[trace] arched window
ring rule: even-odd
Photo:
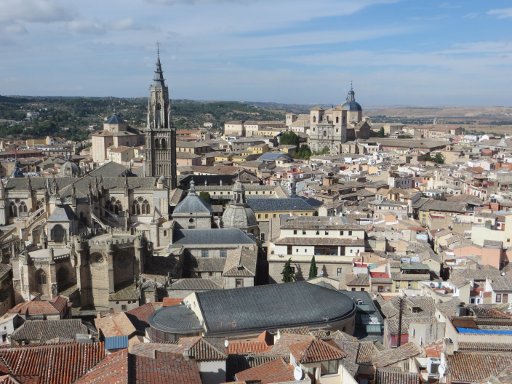
[[[18,210],[16,204],[13,202],[11,202],[10,205],[10,212],[12,217],[17,217],[18,215]]]
[[[56,224],[51,230],[51,240],[55,242],[60,243],[64,242],[66,233],[64,228],[59,224]]]
[[[26,205],[25,202],[22,201],[19,206],[19,211],[20,215],[22,213],[27,213],[28,210]]]
[[[313,116],[313,121],[315,124],[317,120],[316,117],[317,116]]]
[[[150,206],[148,201],[146,200],[144,200],[142,204],[142,210],[141,208],[142,214],[146,214],[146,215],[150,214]]]
[[[111,211],[113,210],[112,203],[110,201],[106,201],[105,204],[105,208],[107,211]]]
[[[136,201],[134,201],[132,205],[132,213],[136,215],[140,215],[141,213],[141,209],[140,204]]]
[[[109,203],[110,203],[110,211],[116,213],[114,214],[118,214],[123,210],[121,202],[113,197],[112,197]]]
[[[40,209],[40,208],[44,207],[45,204],[44,199],[43,197],[42,199],[37,201],[36,204],[36,209]]]
[[[159,139],[155,139],[155,149],[160,149],[160,143]]]
[[[161,147],[162,149],[166,149],[166,141],[167,140],[163,139],[161,141]]]
[[[47,284],[47,277],[45,272],[41,269],[40,269],[38,270],[37,270],[35,275],[36,277],[36,281],[38,285],[43,285]]]

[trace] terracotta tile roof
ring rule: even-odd
[[[203,338],[199,336],[197,337],[190,337],[180,338],[177,344],[144,343],[143,344],[135,345],[130,349],[130,352],[139,356],[143,356],[150,357],[154,356],[156,352],[164,353],[168,353],[170,352],[181,355],[187,355],[187,357],[195,359],[197,361],[213,361],[226,360],[227,356],[212,344]]]
[[[414,343],[410,342],[396,348],[382,351],[373,358],[373,363],[376,368],[388,367],[396,363],[416,356],[422,352]]]
[[[304,364],[324,361],[333,360],[339,360],[348,357],[346,353],[340,349],[321,340],[314,338],[313,340],[296,343],[290,346],[290,353],[293,355],[297,362]]]
[[[132,336],[136,331],[135,327],[124,312],[119,312],[121,313],[111,314],[102,318],[94,318],[96,328],[102,333],[104,337],[119,336],[125,335],[126,336]]]
[[[243,354],[241,355],[256,353],[264,353],[270,351],[271,347],[264,342],[256,340],[234,340],[229,343],[227,350],[227,354]]]
[[[468,352],[472,351],[475,352],[512,352],[512,344],[508,343],[496,343],[474,342],[459,342],[458,347],[459,351],[463,351]]]
[[[213,345],[202,337],[198,336],[199,337],[189,337],[179,338],[178,345],[183,348],[184,352],[188,350],[189,355],[188,356],[197,360],[198,361],[209,361],[226,360],[227,356]]]
[[[155,358],[151,358],[140,356],[134,356],[136,360],[135,377],[137,383],[152,384],[170,383],[191,384],[200,384],[202,383],[197,363],[194,360],[176,356],[175,354],[169,353],[163,353],[157,352]]]
[[[188,384],[201,384],[201,380],[197,364],[194,360],[184,359],[180,354],[157,352],[152,357],[133,355],[124,350],[108,356],[79,380],[75,384],[127,384],[132,382],[148,384],[173,383]]]
[[[459,353],[447,356],[448,374],[453,382],[466,382],[470,383],[477,382],[485,382],[485,380],[492,376],[496,376],[512,364],[512,357],[509,353],[505,354],[473,353]]]
[[[183,300],[183,299],[167,297],[164,297],[163,300],[163,305],[164,307],[171,306],[180,305]]]
[[[375,384],[421,384],[420,377],[417,373],[403,372],[393,369],[387,369],[376,369],[376,377]]]
[[[290,346],[297,343],[301,342],[310,341],[314,338],[310,335],[290,334],[284,333],[286,334],[281,334],[280,338],[277,340],[271,350],[268,354],[275,356],[289,357],[290,352]]]
[[[75,384],[115,384],[128,383],[128,354],[127,349],[108,355],[100,362],[79,379]]]
[[[283,358],[274,360],[252,368],[239,372],[235,376],[237,381],[241,381],[250,382],[259,380],[263,384],[268,384],[278,382],[286,382],[294,380],[293,370],[293,366],[286,363]]]
[[[162,303],[156,302],[152,302],[154,303],[147,303],[126,312],[128,314],[130,314],[138,318],[138,319],[147,323],[149,319],[153,314],[156,310],[162,306]]]
[[[6,348],[0,349],[0,358],[9,368],[12,376],[22,379],[18,381],[31,383],[46,384],[62,384],[73,383],[95,365],[102,360],[105,355],[103,343],[68,343],[66,344],[55,344],[40,346],[29,346]],[[22,380],[27,377],[27,381]]]
[[[39,300],[34,300],[18,304],[7,312],[12,313],[17,313],[21,315],[37,316],[40,315],[59,315],[63,310],[67,304],[67,300],[63,297],[59,296],[51,301]]]

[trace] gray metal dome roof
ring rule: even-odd
[[[179,203],[178,203],[173,212],[173,215],[180,214],[204,213],[211,214],[211,208],[196,194],[194,181],[191,179],[188,195]]]
[[[362,108],[360,104],[355,101],[355,93],[351,85],[351,89],[349,91],[347,95],[346,102],[342,105],[342,109],[348,111],[355,112],[362,111]]]
[[[124,122],[124,121],[121,116],[115,113],[109,117],[107,121],[107,124],[123,124]]]

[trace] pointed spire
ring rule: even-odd
[[[351,80],[350,85],[350,89],[348,93],[346,101],[349,102],[354,102],[355,100],[355,93],[353,89],[353,85]]]
[[[159,44],[157,41],[157,57],[155,73],[154,80],[156,82],[162,83],[163,85],[164,80],[163,73],[160,60],[160,53]]]

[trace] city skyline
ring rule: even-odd
[[[454,105],[509,105],[507,97],[511,86],[512,44],[505,37],[512,20],[512,9],[507,1],[432,1],[427,4],[416,0],[333,0],[272,2],[268,0],[140,0],[131,2],[111,1],[107,5],[93,0],[86,4],[44,0],[5,0],[0,5],[0,48],[2,52],[0,90],[1,95],[89,96],[139,97],[145,95],[156,57],[156,42],[159,41],[164,73],[169,85],[171,98],[186,99],[267,101],[308,104],[327,104],[343,102],[353,80],[357,100],[364,105],[423,105],[427,106]]]

